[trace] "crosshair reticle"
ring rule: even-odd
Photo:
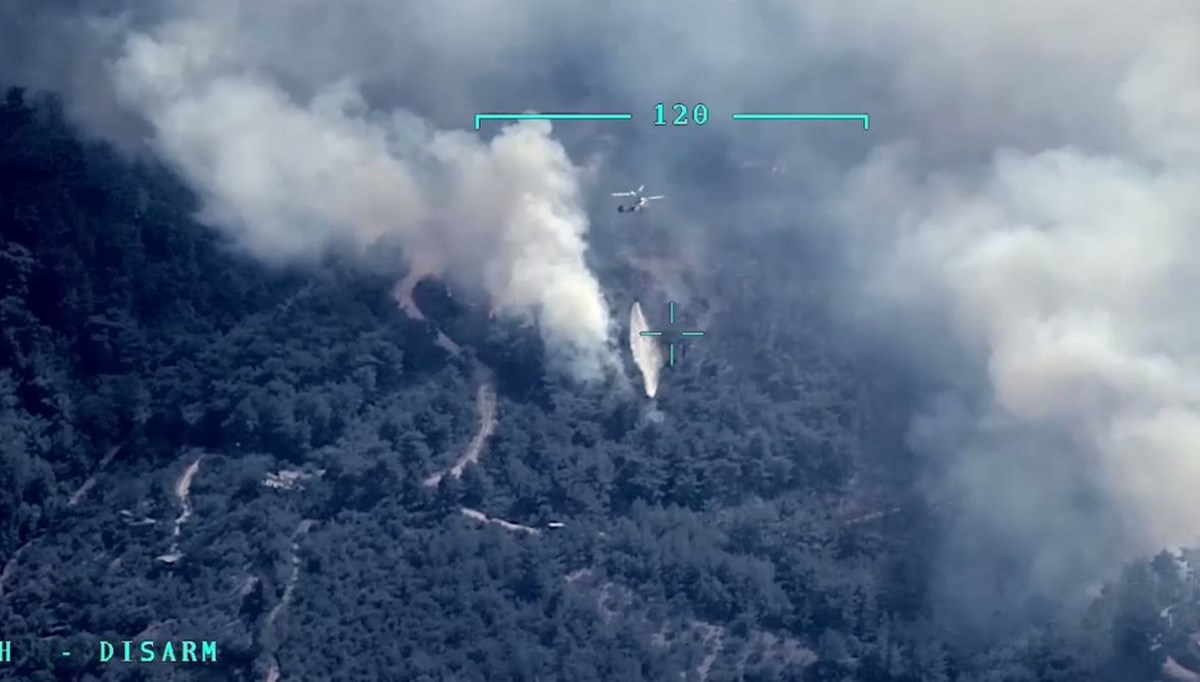
[[[681,338],[697,338],[705,336],[705,332],[700,331],[684,331],[678,333]],[[668,364],[673,367],[675,363],[675,355],[676,343],[672,340],[669,344],[669,359]],[[669,325],[675,325],[675,302],[671,301],[669,304]],[[664,336],[664,332],[660,331],[642,331],[639,336],[646,337],[660,337]]]

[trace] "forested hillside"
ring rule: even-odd
[[[419,285],[413,294],[428,320],[407,316],[393,299],[394,276],[366,275],[335,261],[297,271],[273,271],[240,256],[194,219],[195,200],[166,170],[78,140],[54,105],[12,90],[0,109],[0,634],[13,641],[17,661],[0,669],[3,679],[388,680],[450,681],[737,680],[1138,680],[1200,668],[1190,633],[1200,629],[1200,579],[1189,556],[1164,556],[1128,568],[1082,618],[1032,604],[1026,628],[995,635],[957,632],[941,622],[924,589],[945,510],[922,498],[896,425],[905,415],[887,388],[808,323],[735,320],[727,309],[754,310],[758,287],[726,285],[727,306],[709,310],[712,333],[673,373],[659,405],[665,420],[646,420],[640,395],[611,386],[584,390],[545,370],[535,332],[455,300],[436,281]],[[97,639],[216,639],[221,660],[206,666],[122,666],[57,655],[66,645],[83,651]],[[480,383],[494,378],[496,428],[476,464],[427,486],[423,482],[455,463],[481,426]]]

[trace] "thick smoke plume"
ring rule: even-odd
[[[971,551],[1028,567],[1035,588],[1078,587],[1087,572],[1133,554],[1196,541],[1200,535],[1200,323],[1191,294],[1200,288],[1200,9],[1193,3],[1161,1],[1096,12],[1081,2],[1009,4],[992,12],[944,5],[908,16],[886,12],[845,31],[861,41],[889,40],[906,55],[896,75],[904,90],[900,105],[946,128],[914,126],[903,139],[880,149],[848,180],[838,214],[857,242],[873,300],[892,315],[898,307],[929,322],[928,337],[947,330],[966,364],[942,366],[953,383],[915,428],[913,445],[948,462],[947,490],[964,505],[951,566],[967,568]],[[974,590],[979,585],[961,573],[955,577]]]
[[[467,132],[440,132],[412,113],[373,110],[349,76],[316,84],[305,97],[283,89],[278,65],[244,48],[262,36],[247,34],[239,13],[207,5],[146,33],[129,34],[113,70],[119,95],[153,125],[155,147],[203,194],[206,220],[229,231],[240,244],[264,260],[279,263],[309,262],[333,251],[363,254],[378,246],[398,245],[414,270],[443,276],[488,295],[497,313],[536,318],[548,347],[563,354],[581,377],[596,377],[611,360],[608,310],[598,282],[585,263],[587,219],[580,206],[578,172],[544,121],[506,127],[488,143]]]

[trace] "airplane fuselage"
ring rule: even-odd
[[[636,202],[629,205],[618,205],[618,212],[638,212],[644,209],[648,205],[649,201],[645,198],[641,198]]]

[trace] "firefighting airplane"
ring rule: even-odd
[[[618,212],[622,213],[627,212],[640,212],[647,208],[650,201],[659,200],[665,198],[664,195],[644,196],[641,194],[645,186],[641,185],[638,189],[633,191],[613,193],[612,196],[617,197],[634,197],[637,199],[629,204],[618,205]]]

